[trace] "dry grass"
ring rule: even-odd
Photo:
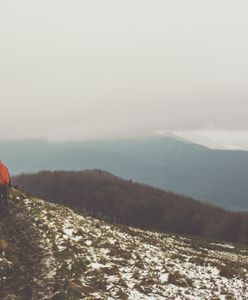
[[[8,247],[8,243],[4,240],[0,240],[0,251],[1,253],[5,252]]]

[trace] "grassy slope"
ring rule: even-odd
[[[50,204],[15,190],[11,195],[12,215],[0,221],[0,236],[9,244],[4,253],[0,253],[0,282],[4,287],[1,291],[1,299],[9,293],[17,295],[19,299],[29,299],[30,295],[35,299],[154,299],[183,299],[226,299],[248,299],[248,248],[242,245],[226,244],[194,239],[167,234],[161,234],[120,226],[114,226],[105,222],[91,218],[77,215],[69,209],[62,206]],[[21,278],[24,276],[22,281],[16,281],[16,278]]]
[[[0,299],[4,299],[5,296],[12,295],[13,299],[25,300],[30,299],[44,299],[45,295],[51,298],[51,293],[54,284],[53,279],[48,277],[47,273],[51,268],[53,264],[53,260],[49,260],[49,266],[46,265],[47,261],[52,255],[46,242],[42,237],[29,215],[28,207],[25,206],[23,202],[24,195],[16,191],[11,191],[10,198],[11,214],[7,216],[1,216],[0,225],[0,282],[1,286],[0,293]],[[1,249],[1,244],[3,244],[5,249]]]

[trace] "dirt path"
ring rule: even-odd
[[[0,253],[0,299],[22,299],[29,300],[52,299],[54,282],[53,279],[53,275],[50,271],[54,262],[52,251],[35,226],[30,220],[28,216],[29,212],[24,203],[24,196],[20,191],[12,190],[10,194],[10,207],[11,213],[9,216],[1,217],[0,226],[0,239],[4,239],[7,243],[7,247],[4,255]],[[1,263],[5,265],[1,269]]]

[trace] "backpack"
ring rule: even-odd
[[[10,178],[9,173],[7,168],[4,164],[0,162],[0,185],[3,186],[8,186],[10,183]]]

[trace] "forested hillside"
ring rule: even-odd
[[[57,171],[53,172],[47,171],[40,172],[36,174],[24,174],[14,178],[13,182],[26,191],[49,201],[66,205],[75,209],[80,212],[87,212],[88,214],[120,223],[166,232],[170,232],[236,242],[248,242],[248,214],[229,212],[217,207],[199,202],[193,199],[140,184],[124,180],[109,173],[99,170],[87,170],[79,172],[72,171],[68,172],[64,171]]]

